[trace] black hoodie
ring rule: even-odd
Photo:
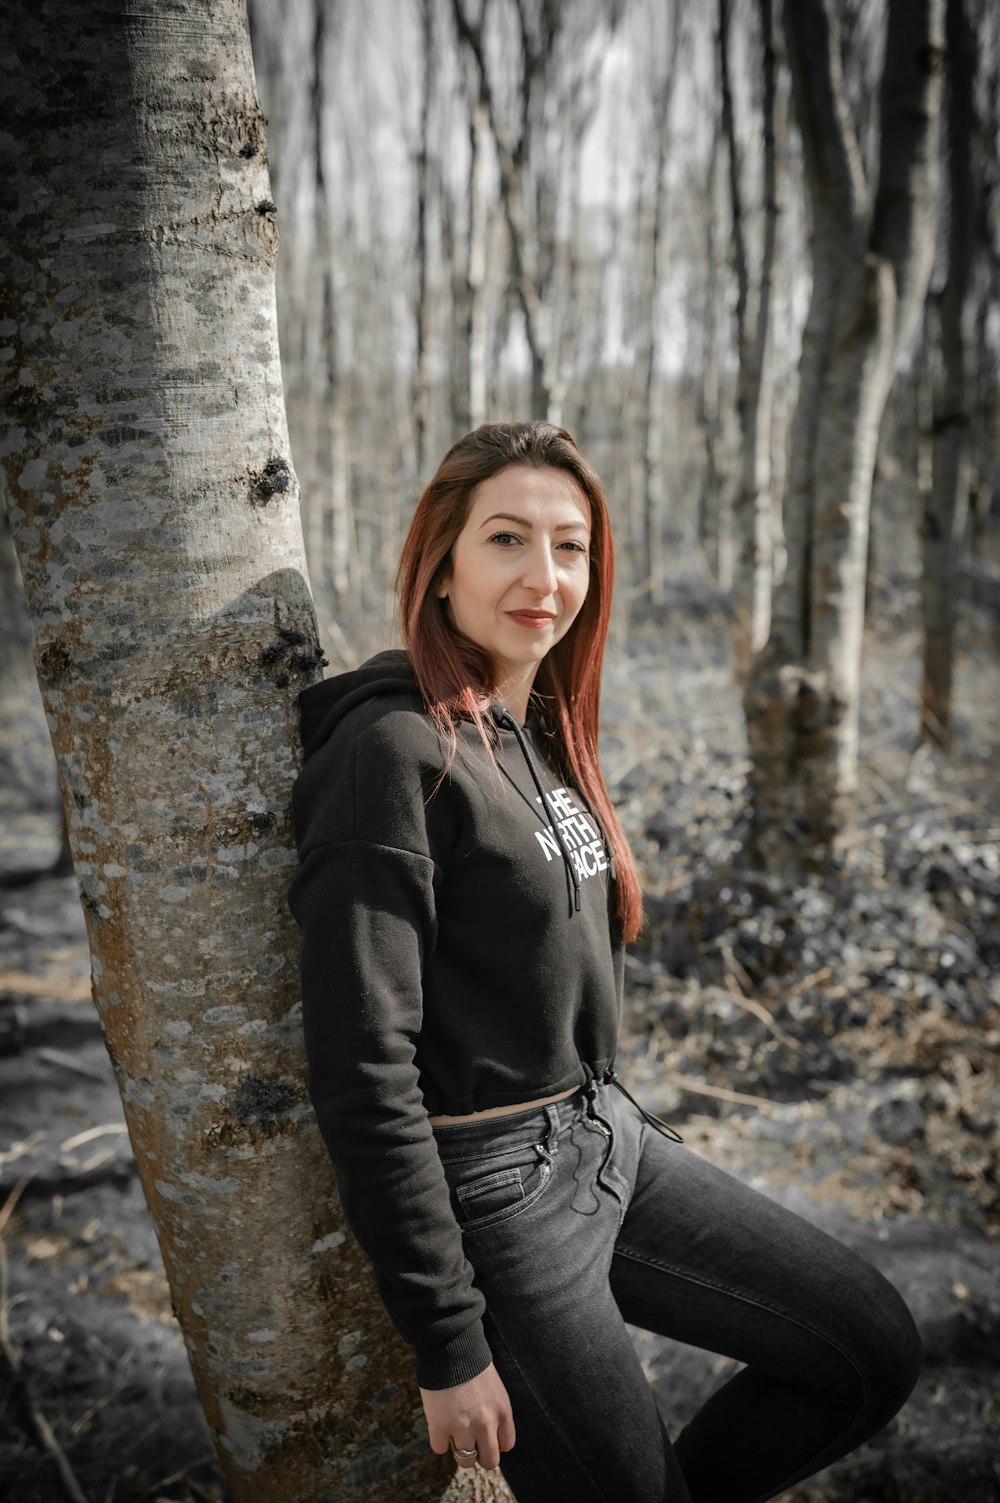
[[[301,865],[287,898],[302,933],[302,997],[310,1098],[336,1171],[345,1217],[373,1264],[386,1310],[416,1351],[418,1381],[424,1388],[444,1388],[475,1377],[492,1360],[480,1320],[485,1306],[467,1262],[428,1116],[465,1114],[551,1095],[605,1074],[613,1063],[621,1009],[622,958],[609,853],[596,817],[546,759],[547,734],[532,715],[523,730],[499,703],[492,706],[496,768],[472,725],[459,725],[457,756],[443,782],[444,747],[425,710],[413,671],[403,652],[383,652],[356,670],[307,688],[299,697],[305,763],[293,787],[293,821]]]

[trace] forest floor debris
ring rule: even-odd
[[[784,1497],[795,1503],[996,1503],[1000,1446],[1000,1140],[997,1115],[1000,1030],[1000,672],[985,616],[965,624],[956,694],[966,713],[950,758],[916,746],[913,653],[888,631],[870,641],[862,732],[862,779],[855,836],[836,875],[795,885],[769,880],[745,866],[745,743],[721,627],[705,621],[664,659],[662,627],[632,632],[628,665],[609,664],[606,762],[649,886],[648,924],[628,963],[628,1019],[619,1071],[639,1100],[676,1124],[690,1146],[855,1246],[895,1281],[913,1308],[926,1345],[926,1374],[901,1416],[867,1447]],[[205,1429],[123,1123],[120,1102],[90,998],[83,918],[72,877],[0,886],[0,1204],[21,1195],[5,1229],[7,1325],[28,1390],[91,1503],[220,1503],[227,1497]],[[0,732],[0,872],[45,867],[59,851],[52,778],[38,759],[45,743]],[[0,1492],[14,1503],[46,1503],[67,1496],[54,1454],[39,1443],[9,1372],[0,1373]],[[725,1360],[636,1332],[636,1344],[673,1432],[732,1368]],[[483,1476],[457,1478],[446,1503],[494,1502]]]

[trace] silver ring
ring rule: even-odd
[[[474,1447],[471,1449],[464,1449],[453,1445],[452,1448],[456,1457],[467,1460],[473,1460],[478,1458],[478,1448]]]

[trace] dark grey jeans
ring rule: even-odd
[[[518,1441],[501,1465],[519,1503],[761,1503],[855,1448],[886,1424],[908,1398],[922,1360],[919,1336],[904,1302],[879,1272],[832,1237],[661,1135],[619,1103],[613,1088],[594,1082],[565,1100],[535,1111],[434,1129],[470,1261],[487,1303],[486,1333],[513,1406]],[[713,1393],[671,1446],[625,1326],[625,1321],[747,1364]]]

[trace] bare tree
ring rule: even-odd
[[[734,510],[736,565],[734,577],[735,653],[737,672],[745,673],[752,655],[766,644],[770,626],[775,505],[782,499],[773,492],[771,481],[774,372],[774,287],[779,227],[785,189],[784,113],[783,98],[777,87],[777,35],[772,0],[759,0],[763,90],[763,178],[764,230],[756,295],[751,299],[751,272],[730,73],[730,17],[733,0],[719,0],[719,46],[723,125],[727,141],[733,232],[733,252],[738,288],[736,311],[739,374],[737,399],[742,451],[736,504]]]
[[[659,605],[665,600],[664,535],[667,501],[662,463],[664,415],[656,380],[660,326],[660,300],[665,279],[669,250],[667,235],[668,211],[667,173],[670,122],[684,25],[684,0],[675,0],[669,11],[669,29],[664,58],[653,55],[656,74],[651,83],[652,181],[646,204],[646,219],[640,239],[643,265],[641,352],[636,368],[641,384],[640,402],[643,520],[642,532],[648,552],[649,597]]]
[[[856,781],[865,570],[873,470],[880,424],[900,349],[908,342],[923,303],[933,258],[944,45],[944,0],[890,0],[882,91],[879,183],[872,204],[847,106],[835,9],[830,0],[798,0],[785,6],[785,29],[811,209],[813,286],[804,337],[786,513],[787,572],[775,595],[770,641],[753,663],[745,695],[752,764],[754,854],[768,866],[825,864],[847,822]]]
[[[468,48],[458,48],[457,105],[465,119],[468,159],[463,195],[452,195],[440,172],[443,252],[451,271],[451,335],[449,357],[449,415],[453,437],[486,421],[488,408],[488,346],[487,279],[491,241],[495,242],[496,209],[488,190],[489,117],[484,96],[484,82]]]
[[[315,279],[320,291],[313,294],[320,316],[306,320],[315,331],[316,348],[313,419],[316,438],[316,474],[305,516],[308,524],[306,548],[312,574],[322,587],[321,600],[325,606],[328,580],[334,609],[346,610],[355,580],[354,520],[349,477],[349,435],[345,412],[346,398],[338,354],[339,296],[336,283],[335,244],[326,141],[332,127],[329,118],[329,79],[333,0],[314,0],[312,107],[315,184]]]
[[[508,235],[511,295],[521,313],[531,364],[530,408],[534,415],[561,422],[573,365],[574,287],[570,232],[583,136],[589,124],[605,50],[620,16],[621,2],[563,7],[555,0],[513,0],[516,68],[513,89],[502,88],[510,65],[510,49],[501,44],[494,59],[489,44],[487,20],[500,12],[483,5],[477,19],[472,18],[467,0],[451,0],[456,33],[473,66],[497,163],[500,199]]]
[[[428,362],[430,337],[429,238],[428,222],[432,190],[431,145],[430,137],[435,67],[434,0],[421,0],[421,90],[416,169],[416,242],[415,353],[413,390],[416,471],[422,477],[425,466],[429,420]]]
[[[964,0],[947,0],[946,24],[948,57],[947,160],[948,201],[947,278],[937,305],[943,373],[933,410],[932,484],[926,491],[921,522],[924,634],[921,733],[925,739],[947,747],[951,737],[957,534],[965,513],[962,506],[963,474],[970,410],[967,362],[969,295],[974,237],[974,194],[972,178],[974,67],[974,40]]]
[[[295,865],[287,806],[297,747],[295,695],[320,666],[282,398],[274,299],[276,229],[243,0],[93,10],[72,0],[16,1],[0,21],[0,62],[7,105],[0,232],[7,360],[2,363],[3,469],[90,943],[94,996],[122,1095],[133,1148],[204,1409],[233,1498],[243,1503],[327,1497],[425,1501],[444,1485],[444,1463],[429,1453],[404,1350],[385,1318],[365,1261],[341,1226],[329,1165],[307,1100],[299,1021],[297,943],[284,895]]]
[[[719,191],[719,161],[721,154],[721,117],[713,104],[711,138],[704,189],[704,228],[705,268],[702,318],[703,344],[698,405],[698,420],[704,439],[705,457],[699,496],[696,528],[698,544],[711,566],[721,589],[728,590],[731,585],[728,538],[729,527],[728,510],[722,503],[724,488],[718,347],[722,273],[718,207]]]
[[[545,225],[536,222],[528,172],[534,126],[546,86],[547,73],[560,25],[560,10],[553,0],[542,0],[534,27],[529,19],[527,0],[515,0],[521,49],[516,134],[511,133],[502,117],[486,53],[485,25],[487,10],[485,5],[477,22],[471,19],[462,0],[453,0],[453,14],[460,41],[468,48],[478,73],[480,97],[483,101],[499,163],[501,199],[508,228],[513,288],[521,310],[532,367],[531,408],[535,416],[552,417],[553,354],[549,345],[541,287],[544,260],[550,249],[544,238]]]

